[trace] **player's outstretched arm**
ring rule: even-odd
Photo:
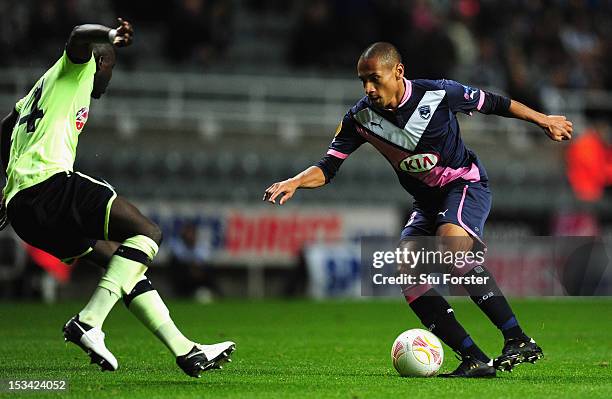
[[[546,115],[536,111],[517,101],[513,100],[512,99],[508,111],[509,116],[531,122],[541,127],[549,138],[558,142],[571,139],[573,128],[573,124],[565,116],[557,115]]]
[[[263,200],[276,204],[276,200],[280,195],[279,205],[282,205],[290,199],[298,188],[316,188],[326,184],[326,179],[322,170],[316,166],[311,166],[292,178],[279,182],[277,182],[268,187],[264,193]]]
[[[96,43],[104,43],[109,42],[116,47],[124,47],[129,46],[132,42],[134,32],[130,23],[118,17],[119,26],[114,29],[101,25],[91,24],[87,24],[76,26],[71,33],[66,46],[66,52],[71,61],[75,63],[82,63],[86,62],[90,59],[92,50],[91,46]]]

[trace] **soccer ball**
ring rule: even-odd
[[[440,341],[435,335],[428,331],[421,329],[410,329],[399,335],[394,342],[391,351],[391,359],[395,368],[401,376],[417,376],[426,377],[435,375],[441,366],[443,361],[443,349]]]

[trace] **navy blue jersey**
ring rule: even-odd
[[[487,181],[487,176],[475,153],[466,147],[461,137],[456,112],[470,114],[474,111],[482,111],[488,93],[450,80],[404,80],[406,90],[399,106],[395,111],[381,109],[371,104],[367,96],[358,101],[345,115],[328,150],[327,154],[341,162],[365,142],[371,143],[389,162],[397,173],[401,185],[419,201],[437,198],[444,192],[447,185],[460,179],[470,182]],[[325,166],[326,162],[319,162],[320,166],[328,179],[332,177],[335,171],[331,172]]]

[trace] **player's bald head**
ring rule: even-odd
[[[98,62],[102,58],[114,64],[116,56],[115,50],[114,46],[109,43],[96,43],[93,47],[92,52],[93,50],[94,57]]]
[[[395,46],[387,42],[377,42],[374,43],[364,50],[359,59],[359,62],[364,61],[371,60],[375,60],[386,66],[392,67],[402,62],[400,54]]]

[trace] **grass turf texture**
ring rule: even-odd
[[[234,361],[224,369],[204,373],[200,379],[192,379],[181,372],[165,347],[122,306],[116,307],[105,324],[107,346],[118,358],[120,369],[113,373],[101,373],[75,345],[64,345],[60,330],[63,323],[80,309],[81,303],[67,303],[55,305],[0,303],[0,379],[68,379],[70,390],[60,393],[0,393],[4,397],[20,397],[34,395],[38,397],[170,398],[278,397],[397,398],[401,397],[436,398],[500,398],[569,397],[612,398],[612,370],[609,365],[612,349],[612,300],[512,301],[520,322],[544,349],[545,358],[535,365],[520,365],[511,373],[498,373],[497,379],[479,380],[448,380],[436,378],[400,378],[390,362],[390,346],[400,331],[421,326],[408,307],[402,301],[348,302],[226,302],[204,305],[181,302],[170,302],[173,318],[188,336],[207,343],[231,339],[237,342]],[[498,355],[502,345],[501,335],[470,301],[453,301],[456,314],[479,345],[491,356]],[[459,363],[446,346],[443,371],[453,370]]]

